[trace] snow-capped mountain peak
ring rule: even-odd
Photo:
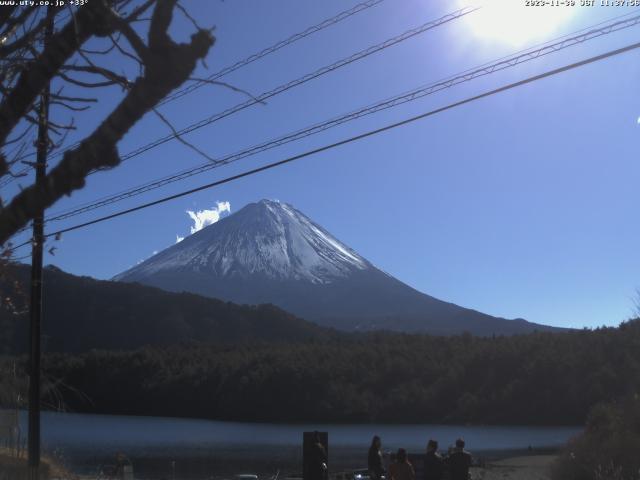
[[[514,321],[498,318],[443,301],[418,291],[380,270],[289,204],[270,200],[250,204],[187,238],[114,278],[126,282],[138,282],[171,291],[192,293],[243,304],[273,304],[301,317],[323,325],[351,331],[379,329],[448,334],[467,332],[483,335],[523,333],[546,327],[521,320]]]
[[[220,220],[114,278],[115,280],[134,279],[166,271],[191,271],[213,274],[220,278],[229,277],[240,278],[258,275],[280,280],[304,280],[314,283],[330,283],[335,280],[347,276],[354,271],[367,269],[372,266],[366,260],[289,204],[272,200],[263,200],[246,206],[236,213]]]

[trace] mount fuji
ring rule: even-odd
[[[185,291],[242,304],[258,304],[271,303],[317,324],[349,331],[381,329],[446,335],[467,332],[478,335],[505,335],[555,329],[520,319],[510,320],[495,317],[440,300],[420,292],[382,271],[289,204],[268,200],[247,205],[237,212],[199,231],[113,278],[118,281],[141,283],[176,292]]]

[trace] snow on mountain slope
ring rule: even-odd
[[[115,280],[146,277],[161,272],[176,269],[187,269],[201,273],[207,272],[222,277],[247,277],[259,273],[271,279],[285,280],[304,280],[314,283],[328,283],[348,275],[355,270],[362,270],[372,267],[367,261],[300,212],[288,204],[269,200],[263,200],[257,203],[250,204],[235,214],[221,220],[217,223],[202,230],[117,276]]]

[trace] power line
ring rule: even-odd
[[[319,77],[355,62],[423,33],[460,18],[479,9],[481,7],[465,7],[406,31],[399,35],[360,51],[322,68],[279,86],[258,96],[245,101],[184,128],[176,133],[169,134],[121,156],[121,163],[182,135],[187,134],[245,109]],[[73,146],[59,152],[55,155],[60,155]],[[89,175],[98,172],[93,170]]]
[[[352,55],[282,85],[260,95],[193,124],[177,132],[168,135],[121,156],[121,163],[182,135],[189,133],[235,113],[300,85],[369,56],[418,35],[478,10],[481,7],[465,7],[404,32],[397,36],[358,52]],[[62,154],[73,146],[58,152],[56,156]],[[93,170],[89,175],[97,172],[99,170]],[[18,233],[25,230],[21,229]],[[55,218],[59,220],[63,218]]]
[[[430,21],[394,37],[360,51],[326,66],[320,68],[301,77],[297,78],[254,97],[185,127],[175,133],[169,134],[121,156],[121,161],[123,162],[176,138],[183,135],[191,133],[197,130],[252,106],[261,103],[273,97],[327,74],[409,39],[469,14],[479,9],[479,7],[465,7],[454,12],[445,15],[435,20]]]
[[[115,218],[144,209],[204,190],[208,189],[268,170],[323,152],[373,136],[470,103],[485,98],[568,71],[640,48],[640,41],[633,44],[576,62],[491,90],[403,120],[302,153],[291,157],[256,168],[210,183],[115,213],[69,227],[47,234],[47,237],[56,236]]]
[[[214,163],[209,162],[145,184],[51,215],[47,221],[55,221],[62,220],[151,191],[164,186],[205,172],[294,141],[319,133],[342,124],[406,103],[416,100],[462,83],[512,67],[610,33],[634,26],[640,23],[640,15],[631,18],[607,24],[601,28],[589,30],[582,34],[571,37],[565,36],[561,41],[549,44],[534,50],[530,49],[518,54],[506,57],[497,62],[486,64],[434,83],[359,109],[327,121],[282,136],[223,157]]]
[[[321,31],[327,28],[381,3],[386,0],[367,0],[324,20],[317,24],[311,26],[300,32],[294,34],[289,37],[232,64],[225,67],[210,75],[204,80],[199,81],[175,92],[169,95],[158,104],[163,105],[186,95],[207,84],[248,65],[264,57],[313,34]],[[76,141],[75,143],[55,153],[54,156],[59,156],[68,150],[75,148],[81,143]],[[0,182],[0,189],[13,181],[15,177],[8,176],[5,180]],[[25,167],[16,175],[20,176],[29,171],[32,167]],[[34,154],[32,153],[21,156],[18,160],[30,157]],[[72,16],[68,13],[65,18],[59,19],[63,21]]]
[[[421,34],[469,14],[479,9],[481,7],[465,7],[458,10],[404,32],[379,44],[374,45],[296,79],[292,80],[273,89],[251,98],[190,125],[178,131],[159,138],[121,156],[121,162],[126,161],[183,135],[190,133],[241,111],[278,95],[334,71]],[[78,145],[74,144],[57,152],[54,156],[59,156]],[[100,170],[93,170],[89,175],[93,174]]]
[[[192,92],[207,84],[207,82],[214,81],[234,71],[244,67],[260,59],[300,40],[310,35],[342,21],[356,14],[372,7],[380,3],[385,0],[370,0],[359,4],[319,23],[310,27],[303,31],[290,36],[290,37],[249,56],[210,75],[204,81],[200,81],[187,87],[181,89],[169,95],[162,100],[159,105],[163,105]]]

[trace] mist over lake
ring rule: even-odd
[[[171,471],[171,462],[176,461],[176,472],[182,472],[183,478],[208,478],[212,475],[226,475],[248,471],[271,475],[277,470],[284,472],[297,472],[301,470],[302,454],[302,432],[316,430],[329,432],[329,457],[332,470],[365,467],[367,449],[374,433],[382,437],[384,451],[393,451],[402,446],[415,454],[423,452],[428,438],[437,439],[444,450],[459,437],[464,437],[470,450],[476,455],[499,456],[531,447],[535,450],[545,450],[562,447],[567,440],[581,431],[582,427],[480,426],[430,425],[314,424],[258,424],[158,417],[113,416],[47,412],[43,416],[42,434],[45,450],[61,458],[67,465],[84,473],[90,473],[103,463],[108,463],[116,453],[122,452],[133,459],[137,477],[146,478],[159,478]],[[26,413],[21,416],[22,430],[26,432]]]

